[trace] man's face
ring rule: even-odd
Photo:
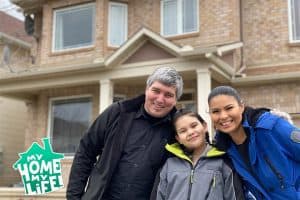
[[[149,114],[154,117],[160,118],[166,116],[172,109],[176,104],[176,88],[172,86],[167,86],[157,81],[155,81],[151,86],[146,88],[145,93],[145,103],[144,107],[148,114]]]

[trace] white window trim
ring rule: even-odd
[[[182,14],[182,7],[183,3],[181,2],[184,0],[178,0],[176,1],[180,3],[178,4],[181,5],[177,7],[178,16],[181,16],[181,18],[178,23],[177,30],[178,34],[164,35],[163,31],[164,23],[163,17],[164,15],[163,4],[164,4],[163,2],[168,0],[161,0],[160,7],[161,12],[160,15],[161,15],[160,20],[160,34],[165,37],[171,37],[181,35],[186,35],[199,32],[200,28],[199,9],[199,1],[196,1],[196,5],[197,19],[197,26],[195,31],[183,33],[182,25],[183,21]]]
[[[110,2],[109,1],[109,6],[108,10],[109,14],[108,19],[108,42],[107,40],[108,46],[113,47],[119,47],[119,45],[116,45],[110,44],[110,27],[111,25],[110,20],[110,16],[111,14],[110,9],[111,5],[117,5],[125,8],[126,9],[125,18],[125,23],[124,34],[125,38],[124,39],[124,43],[128,38],[128,5],[126,3]]]
[[[292,12],[291,8],[292,10],[291,0],[288,0],[288,21],[289,27],[288,25],[289,29],[289,43],[295,44],[296,43],[300,43],[300,40],[297,40],[293,39],[293,23],[292,16]]]
[[[93,27],[92,33],[93,43],[95,43],[95,28],[96,14],[95,3],[88,3],[84,4],[75,6],[71,6],[66,8],[57,9],[53,11],[53,15],[52,31],[52,53],[60,52],[71,51],[81,49],[89,48],[94,46],[94,44],[84,46],[80,47],[71,48],[58,50],[55,50],[55,41],[56,23],[56,13],[59,11],[64,11],[76,8],[81,8],[86,7],[93,6],[95,17],[94,15]]]
[[[53,101],[62,100],[76,99],[85,98],[91,98],[91,101],[93,98],[93,96],[91,95],[74,95],[70,96],[66,96],[54,97],[49,98],[48,105],[48,112],[47,129],[47,137],[50,138],[51,144],[53,143],[53,136],[51,132],[52,131],[52,127],[53,123],[51,119],[52,119],[52,109]],[[75,152],[74,151],[74,155],[66,155],[65,158],[73,158],[75,154]],[[93,102],[92,100],[91,103],[91,110],[93,113]],[[89,120],[91,121],[92,119],[92,115],[91,115]]]

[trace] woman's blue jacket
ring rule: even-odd
[[[248,150],[250,162],[250,170],[246,165],[232,140],[225,133],[217,132],[216,138],[217,142],[225,147],[228,154],[231,159],[236,170],[240,175],[244,181],[245,186],[257,199],[278,200],[300,200],[300,129],[294,126],[282,118],[269,112],[264,112],[256,117],[255,121],[253,123],[253,116],[249,115],[244,115],[242,125],[249,138]]]

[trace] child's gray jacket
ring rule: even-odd
[[[175,155],[176,157],[169,158],[163,167],[160,176],[160,181],[157,192],[157,200],[240,200],[244,199],[242,186],[238,176],[227,163],[227,161],[225,153],[209,146],[206,149],[195,166],[193,167],[191,159],[185,154],[178,143],[170,145],[166,145],[166,149]]]

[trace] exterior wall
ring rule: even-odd
[[[91,63],[96,58],[102,58],[107,56],[114,52],[116,48],[107,47],[107,30],[108,0],[96,0],[96,28],[95,32],[96,38],[95,45],[90,48],[83,48],[79,50],[74,50],[57,53],[51,53],[52,43],[52,37],[53,9],[60,8],[72,5],[88,2],[88,0],[81,0],[59,1],[48,1],[43,5],[43,19],[40,25],[42,27],[39,41],[41,43],[34,48],[38,48],[36,57],[41,61],[36,65],[44,67],[49,67],[52,65],[64,63]],[[179,45],[191,45],[196,47],[216,45],[220,44],[231,43],[239,41],[239,0],[233,0],[225,1],[219,0],[212,1],[199,1],[199,13],[200,31],[197,33],[189,34],[168,38]],[[135,33],[142,27],[146,27],[160,34],[160,0],[155,0],[151,1],[145,0],[130,0],[121,2],[128,2],[128,37],[132,36]],[[37,18],[41,17],[42,15],[36,15]]]
[[[30,57],[30,51],[29,49],[25,49],[19,46],[13,45],[8,43],[8,42],[3,41],[2,42],[0,38],[0,77],[8,74],[12,72],[10,71],[9,67],[11,67],[12,71],[16,73],[20,72],[23,72],[29,69],[32,65]],[[5,44],[8,44],[10,51],[10,57],[9,61],[10,63],[8,68],[8,66],[2,62],[3,51]]]
[[[281,65],[284,63],[300,62],[300,50],[299,46],[294,46],[289,43],[288,11],[288,1],[280,1],[276,0],[264,1],[248,0],[243,2],[243,33],[246,65],[250,68],[255,66],[268,65],[274,66]],[[269,71],[273,72],[273,68]]]
[[[296,126],[300,127],[299,119],[300,115],[300,81],[289,83],[277,83],[269,85],[258,85],[247,87],[240,87],[236,88],[241,94],[246,104],[247,105],[255,107],[264,107],[275,108],[282,111],[289,113],[295,118],[294,122]]]
[[[0,108],[1,112],[0,119],[0,149],[2,150],[2,154],[0,151],[0,157],[2,157],[2,164],[0,161],[0,187],[6,186],[10,186],[21,181],[18,172],[13,169],[12,166],[18,159],[18,153],[24,152],[24,137],[23,133],[27,123],[26,108],[24,102],[22,102],[2,97],[0,97]]]

